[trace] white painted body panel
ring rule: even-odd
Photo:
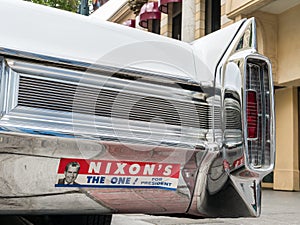
[[[84,62],[92,64],[109,65],[119,68],[130,68],[148,70],[177,76],[193,80],[197,82],[206,81],[212,81],[215,66],[234,35],[240,24],[237,24],[227,29],[220,31],[222,34],[208,36],[189,44],[169,38],[105,21],[100,20],[96,16],[88,17],[64,11],[19,0],[1,0],[0,17],[2,22],[2,29],[0,41],[0,47],[15,50],[59,58]]]
[[[191,43],[194,51],[195,57],[196,62],[200,62],[203,64],[196,63],[196,67],[199,74],[202,71],[204,64],[209,74],[214,74],[217,66],[219,62],[234,38],[237,32],[241,26],[246,20],[242,20],[238,22],[221,30],[219,30],[195,41]]]

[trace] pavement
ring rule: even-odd
[[[153,216],[140,214],[122,215],[113,215],[112,225],[194,225],[198,224],[200,225],[204,224],[215,225],[300,225],[300,192],[290,192],[267,190],[263,190],[262,199],[262,215],[258,218],[231,218],[201,219],[179,218],[159,216]]]
[[[300,225],[300,192],[290,192],[267,190],[263,190],[262,199],[262,215],[258,218],[231,218],[201,219],[181,218],[161,216],[153,216],[141,214],[134,214],[114,215],[112,221],[111,225],[198,225],[206,224],[213,225]],[[11,216],[0,216],[0,225],[36,225],[21,217]]]

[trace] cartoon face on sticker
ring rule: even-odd
[[[78,175],[80,168],[80,164],[78,162],[74,161],[73,162],[69,162],[65,167],[64,174],[64,178],[62,178],[58,179],[58,183],[56,184],[69,185],[75,185],[79,184],[75,181]]]

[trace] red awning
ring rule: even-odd
[[[136,23],[135,19],[130,19],[126,21],[122,24],[129,27],[135,28],[135,21]]]
[[[139,25],[144,28],[148,28],[148,20],[153,20],[162,18],[161,17],[161,13],[158,8],[158,2],[147,2],[149,3],[145,3],[142,7],[139,15],[140,19]]]
[[[158,0],[158,6],[160,11],[167,14],[168,12],[168,4],[171,3],[179,3],[183,1],[181,0]]]

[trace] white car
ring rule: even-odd
[[[141,213],[165,215],[190,215],[202,217],[224,217],[259,216],[261,208],[261,179],[273,170],[275,150],[273,86],[270,61],[256,51],[255,19],[244,20],[190,43],[186,43],[124,26],[19,0],[2,0],[0,10],[1,27],[0,40],[0,186],[0,215],[22,215],[45,224],[109,224],[113,213]]]

